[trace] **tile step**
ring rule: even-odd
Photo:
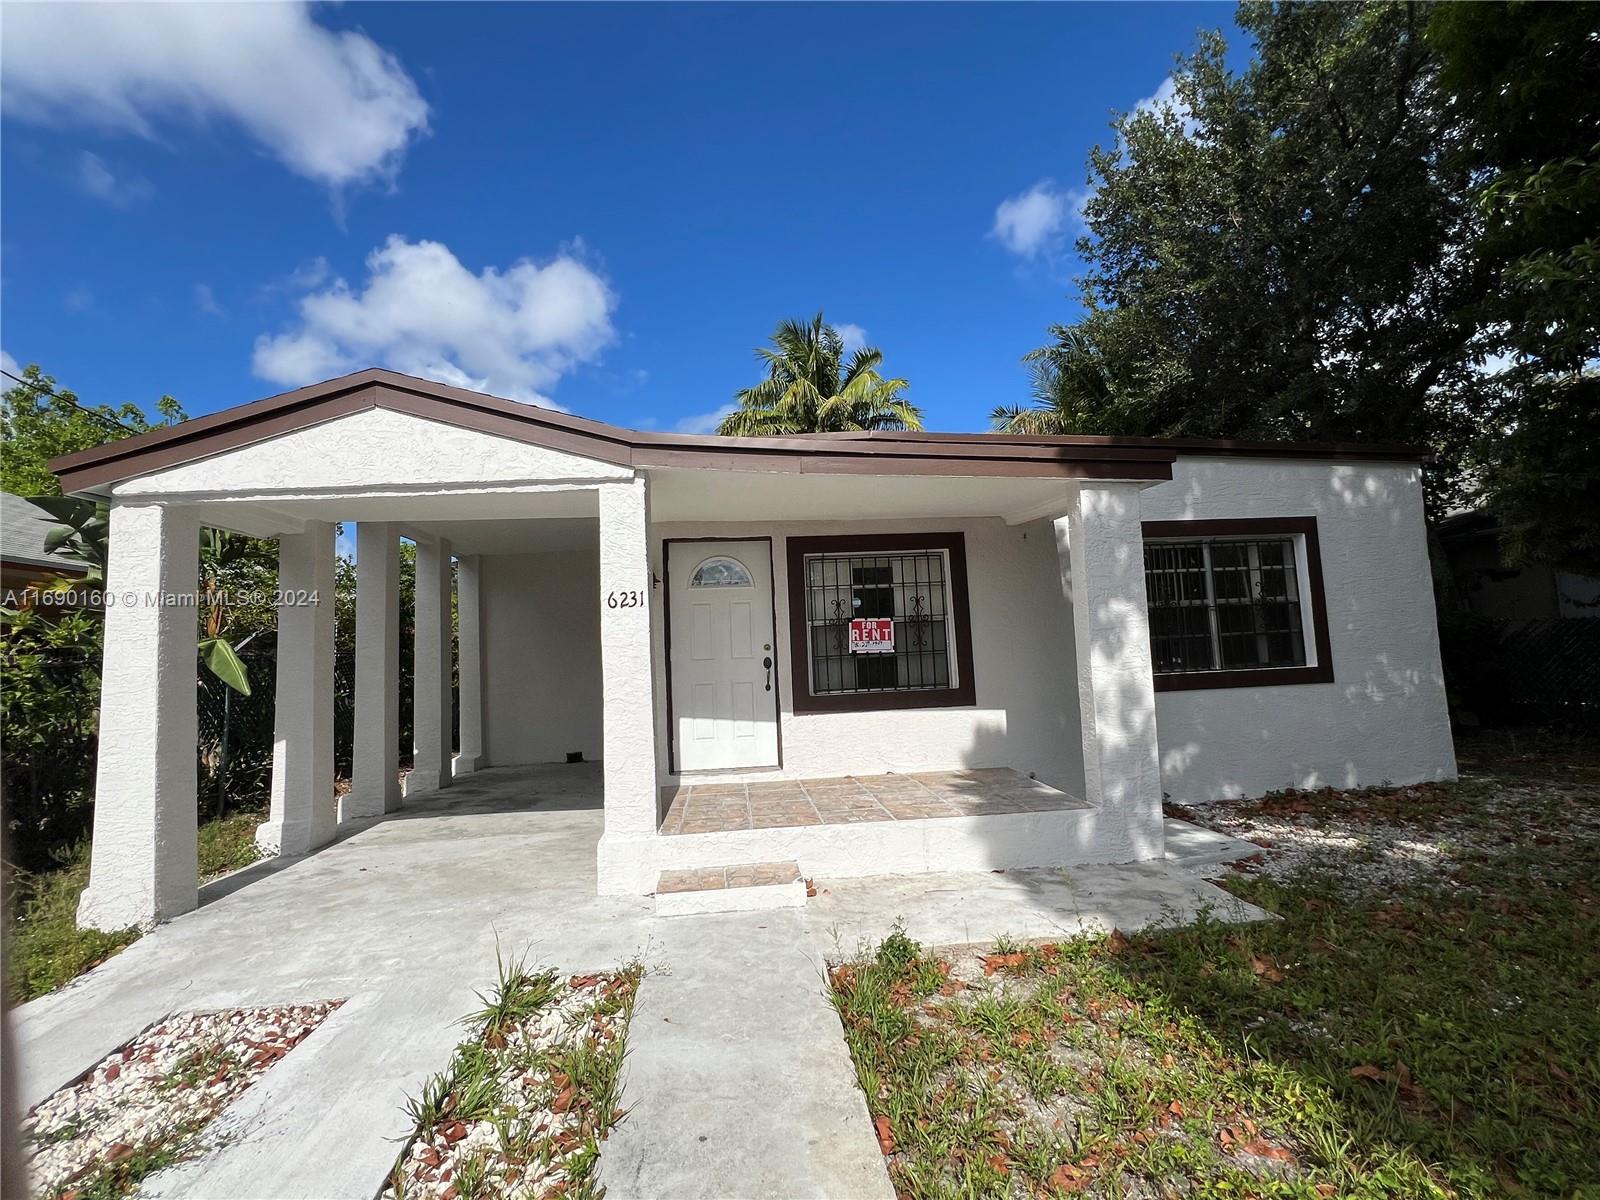
[[[701,869],[667,870],[660,874],[655,894],[655,912],[662,916],[762,910],[802,906],[806,899],[806,888],[796,861],[739,864]]]

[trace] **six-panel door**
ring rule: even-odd
[[[764,767],[778,765],[776,656],[773,623],[770,542],[764,541],[672,542],[667,546],[670,595],[672,692],[676,767],[681,771]]]

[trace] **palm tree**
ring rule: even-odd
[[[792,318],[780,322],[770,340],[771,345],[754,351],[769,373],[759,385],[736,392],[738,407],[719,424],[718,433],[728,436],[777,436],[800,433],[881,430],[921,430],[921,411],[902,396],[909,384],[902,378],[885,379],[877,372],[883,358],[878,348],[857,348],[846,362],[843,338],[819,313],[809,324]]]
[[[1112,378],[1104,360],[1089,335],[1079,328],[1055,325],[1049,330],[1056,343],[1030,352],[1022,359],[1030,368],[1034,405],[1001,405],[992,410],[991,419],[997,432],[1033,436],[1117,432],[1104,428],[1112,390]]]

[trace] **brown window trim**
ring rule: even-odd
[[[946,533],[874,534],[803,537],[790,537],[786,540],[793,697],[794,713],[852,712],[972,706],[976,704],[972,647],[972,634],[964,534]],[[953,688],[815,695],[811,693],[810,656],[807,634],[804,559],[809,554],[864,554],[879,551],[945,550],[948,555],[958,683]]]
[[[1331,683],[1335,678],[1333,666],[1316,517],[1285,517],[1273,518],[1149,521],[1142,524],[1142,537],[1148,539],[1270,536],[1289,534],[1303,535],[1305,543],[1316,665],[1203,672],[1154,673],[1154,689],[1159,692],[1244,687]]]

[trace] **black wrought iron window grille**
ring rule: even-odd
[[[811,691],[814,695],[945,689],[954,688],[958,670],[953,661],[950,625],[949,564],[944,550],[866,555],[814,555],[805,557],[807,629]],[[851,653],[850,622],[856,618],[888,618],[893,626],[893,652]]]
[[[1158,540],[1145,542],[1145,573],[1154,671],[1159,675],[1305,666],[1308,660],[1295,537],[1272,537],[1243,539]]]

